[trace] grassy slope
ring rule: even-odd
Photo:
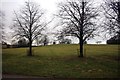
[[[17,74],[28,75],[38,76],[45,77],[53,77],[74,78],[95,77],[103,78],[112,77],[117,77],[118,75],[118,63],[117,59],[118,53],[118,46],[116,45],[85,45],[86,53],[85,52],[86,58],[78,58],[77,55],[77,49],[80,47],[77,45],[54,45],[52,46],[36,47],[32,48],[34,49],[34,56],[32,57],[27,57],[26,54],[26,48],[20,48],[4,49],[3,52],[3,73]]]

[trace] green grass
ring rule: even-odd
[[[30,57],[26,56],[27,49],[25,48],[17,48],[3,49],[3,69],[3,73],[15,74],[26,75],[44,77],[48,77],[67,78],[115,78],[119,77],[118,74],[118,69],[120,64],[118,64],[118,51],[119,51],[118,47],[120,47],[120,45],[84,45],[85,50],[85,57],[83,58],[79,58],[77,53],[77,49],[79,49],[79,45],[71,44],[73,45],[54,45],[39,47],[33,47],[34,55],[35,56]]]

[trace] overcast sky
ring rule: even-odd
[[[7,29],[6,30],[7,33],[11,32],[8,26],[10,26],[12,22],[13,17],[14,15],[13,16],[13,11],[19,11],[19,9],[23,6],[25,1],[28,1],[26,0],[1,0],[0,3],[0,8],[4,11],[6,16],[5,17],[6,21],[5,19],[5,24]],[[57,3],[61,1],[64,1],[62,0],[30,0],[34,2],[35,2],[39,5],[45,10],[47,16],[46,17],[48,21],[52,18],[53,18],[53,14],[55,14],[57,10]],[[105,40],[101,39],[103,38],[98,37],[94,39],[88,41],[88,43],[94,43],[99,40],[100,41],[104,41],[101,43],[105,43]],[[94,0],[95,3],[98,3],[95,5],[99,5],[101,2],[102,4],[102,0]],[[52,28],[54,24],[55,24],[57,23],[52,23],[51,30],[49,28],[49,31],[52,31]],[[72,41],[77,42],[78,42],[77,38],[76,38]],[[9,36],[10,38],[10,34],[6,34]]]

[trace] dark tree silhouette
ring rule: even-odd
[[[104,21],[105,26],[104,24],[105,31],[109,33],[111,36],[112,37],[118,35],[119,37],[120,33],[120,1],[118,0],[104,0],[104,4],[102,6],[104,10],[105,18],[105,23]]]
[[[60,44],[62,44],[64,40],[64,36],[65,38],[64,34],[60,34],[57,36],[57,40],[58,40]]]
[[[120,35],[115,35],[117,36],[111,37],[108,41],[107,39],[107,44],[120,44]]]
[[[79,39],[80,51],[80,56],[78,57],[83,57],[83,43],[87,40],[95,36],[96,32],[95,32],[97,29],[95,22],[96,17],[97,19],[98,14],[97,9],[92,6],[92,2],[85,0],[69,0],[67,1],[59,4],[59,9],[60,7],[59,13],[60,14],[56,15],[62,19],[62,24],[63,28],[62,33],[66,35],[69,35],[77,37]]]
[[[44,46],[48,45],[49,41],[48,37],[47,36],[46,34],[44,37],[44,42],[43,40]]]
[[[44,45],[44,46],[48,45],[49,41],[49,39],[47,35],[44,35],[40,41],[38,42],[40,43]]]
[[[28,47],[28,43],[26,39],[24,38],[22,38],[18,40],[18,47]]]
[[[65,35],[63,34],[59,34],[57,37],[57,38],[59,42],[59,44],[71,44],[72,40],[71,42],[71,39],[69,39],[65,38]]]
[[[32,42],[36,39],[38,35],[42,35],[42,32],[47,24],[46,23],[42,21],[43,15],[44,13],[42,9],[39,9],[39,6],[36,4],[32,2],[25,2],[25,6],[21,9],[19,14],[15,12],[15,15],[16,17],[14,21],[13,28],[16,34],[14,36],[18,38],[24,37],[28,39],[29,43],[29,51],[28,56],[32,56]]]

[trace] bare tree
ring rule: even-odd
[[[120,1],[118,0],[104,0],[104,5],[102,5],[102,6],[104,10],[105,17],[105,21],[104,23],[105,25],[104,24],[105,31],[107,31],[111,36],[112,37],[117,35],[120,36]]]
[[[3,42],[5,39],[5,33],[4,31],[5,27],[4,29],[5,25],[4,23],[5,17],[5,16],[4,12],[0,10],[0,40],[1,38],[0,42],[1,40]]]
[[[44,46],[48,45],[49,41],[49,39],[47,35],[44,35],[39,42],[39,43],[44,45]]]
[[[62,43],[64,40],[64,36],[65,38],[64,34],[60,33],[62,34],[59,34],[57,37],[58,42],[59,40],[59,44],[63,44]]]
[[[64,1],[64,3],[60,3],[59,6],[60,10],[58,15],[56,15],[62,19],[62,23],[63,29],[62,33],[67,35],[71,34],[69,35],[74,36],[78,38],[79,39],[80,51],[80,56],[78,57],[83,57],[83,44],[86,40],[90,40],[89,39],[94,37],[96,33],[95,31],[97,30],[96,24],[95,21],[96,17],[97,19],[98,14],[97,9],[92,6],[92,2],[85,0],[69,0],[65,3]]]
[[[19,14],[15,12],[15,17],[16,17],[14,21],[13,28],[16,34],[14,36],[18,38],[23,37],[27,38],[29,42],[29,51],[28,56],[32,56],[32,42],[36,39],[38,35],[42,35],[42,32],[47,24],[41,20],[43,20],[43,15],[44,13],[42,9],[39,9],[39,6],[36,4],[32,2],[25,2],[25,6],[21,9]]]

